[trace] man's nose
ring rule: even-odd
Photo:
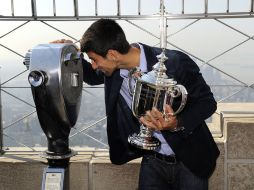
[[[98,68],[98,64],[95,62],[93,61],[91,62],[92,66],[93,69],[97,69]]]

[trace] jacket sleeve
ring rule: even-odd
[[[174,56],[173,63],[175,70],[174,78],[178,83],[184,85],[188,93],[187,102],[183,110],[177,116],[179,122],[185,129],[184,133],[188,135],[192,133],[193,130],[208,118],[215,112],[217,108],[217,104],[209,87],[206,83],[200,72],[199,68],[195,62],[191,58],[185,54],[180,52]]]
[[[104,83],[104,73],[98,70],[94,70],[89,62],[88,62],[84,59],[82,60],[83,70],[83,81],[88,84],[91,85],[99,85]]]

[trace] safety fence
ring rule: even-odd
[[[211,87],[218,103],[229,102],[254,102],[254,96],[252,71],[254,67],[253,61],[254,56],[252,52],[254,36],[253,21],[253,0],[244,1],[228,0],[223,1],[207,0],[170,0],[166,1],[158,0],[78,0],[26,0],[20,1],[11,0],[4,1],[0,9],[0,23],[2,32],[0,34],[0,59],[2,68],[1,74],[2,113],[4,146],[8,148],[17,146],[26,147],[30,150],[35,151],[37,147],[46,146],[46,140],[40,128],[29,85],[26,78],[28,73],[22,61],[27,50],[38,43],[42,43],[40,39],[44,41],[60,36],[71,39],[78,45],[83,31],[92,21],[102,18],[113,18],[125,29],[130,41],[140,41],[155,46],[160,46],[160,36],[159,25],[162,8],[164,12],[163,16],[167,21],[168,27],[167,44],[168,48],[175,49],[185,52],[197,62],[204,77]],[[103,86],[92,87],[85,84],[83,90],[83,97],[79,119],[70,136],[70,145],[77,147],[86,147],[107,148],[106,125],[106,120],[103,95]],[[48,31],[52,31],[52,38],[48,37]]]

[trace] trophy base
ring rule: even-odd
[[[134,134],[128,137],[128,142],[132,145],[138,148],[146,150],[154,150],[159,147],[161,143],[160,142],[157,138],[153,137],[142,137],[138,134]]]

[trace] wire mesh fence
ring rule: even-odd
[[[38,147],[46,146],[46,139],[40,127],[27,78],[28,72],[22,62],[27,50],[39,43],[46,43],[55,39],[64,38],[72,39],[78,45],[83,32],[94,20],[102,18],[114,18],[124,28],[129,42],[142,42],[154,46],[160,46],[159,20],[160,4],[164,4],[166,12],[165,17],[168,22],[167,48],[183,51],[196,61],[206,81],[210,85],[215,97],[218,102],[240,102],[252,103],[254,99],[254,84],[252,74],[254,68],[252,51],[254,43],[253,8],[253,0],[244,1],[240,3],[233,0],[217,1],[200,0],[182,1],[171,0],[167,1],[153,0],[111,0],[107,1],[99,0],[67,0],[63,1],[53,0],[32,0],[22,1],[9,0],[4,2],[0,9],[0,22],[1,26],[0,39],[0,59],[2,67],[1,78],[3,137],[5,147],[24,146],[33,151]],[[106,123],[104,103],[103,86],[92,87],[84,84],[82,102],[79,118],[70,135],[70,145],[74,147],[86,147],[107,148]]]

